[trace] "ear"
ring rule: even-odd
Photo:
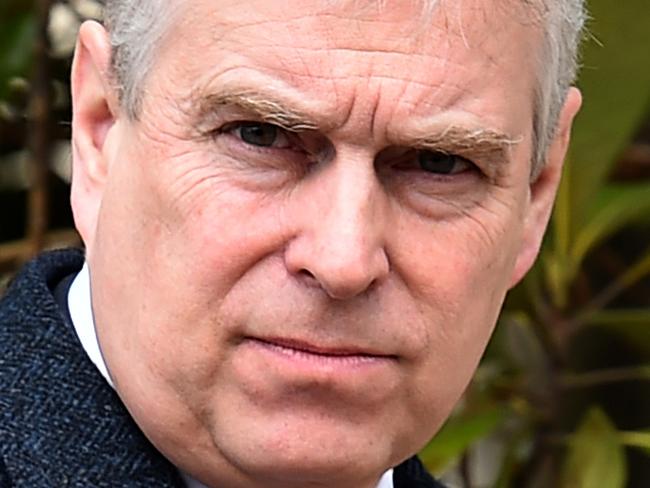
[[[114,128],[119,112],[118,98],[110,78],[111,47],[107,32],[100,24],[90,21],[82,25],[79,32],[73,64],[71,81],[73,109],[72,132],[72,150],[73,170],[71,202],[75,223],[88,251],[92,246],[98,214],[107,177],[110,151],[107,142],[110,131]]]
[[[530,199],[524,224],[522,244],[517,258],[511,279],[510,287],[515,286],[531,268],[538,254],[545,231],[550,217],[561,176],[564,161],[569,143],[573,121],[582,103],[581,95],[578,89],[572,87],[567,94],[564,105],[559,118],[556,133],[548,149],[545,164],[538,176],[530,184]]]

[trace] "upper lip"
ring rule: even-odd
[[[383,357],[390,358],[395,356],[384,353],[371,348],[352,346],[328,346],[318,345],[302,340],[289,338],[269,337],[250,337],[249,339],[275,346],[293,349],[313,354],[333,356],[362,356]]]

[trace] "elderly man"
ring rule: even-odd
[[[531,267],[547,224],[580,95],[570,86],[575,74],[575,54],[584,14],[581,0],[352,1],[348,0],[226,1],[108,0],[105,27],[89,22],[81,28],[72,74],[74,107],[72,208],[86,251],[49,254],[28,265],[10,289],[0,309],[0,485],[4,487],[93,486],[323,487],[352,488],[439,486],[412,456],[436,433],[468,383],[492,331],[506,293]]]

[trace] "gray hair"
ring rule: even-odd
[[[544,49],[540,63],[533,124],[533,152],[532,156],[533,178],[539,173],[543,165],[548,147],[555,134],[557,122],[569,88],[574,82],[577,74],[579,45],[587,15],[583,0],[519,0],[531,9],[534,4],[540,11],[544,28]],[[104,11],[105,23],[110,34],[113,49],[112,60],[113,75],[120,94],[120,100],[129,117],[136,120],[139,114],[144,82],[153,63],[155,49],[164,34],[171,16],[161,14],[169,9],[170,0],[106,0]],[[423,0],[427,11],[431,10],[436,0]]]
[[[137,119],[140,109],[144,82],[153,64],[155,48],[159,43],[167,27],[167,20],[170,15],[161,15],[168,7],[169,0],[105,0],[104,11],[104,22],[109,33],[112,47],[112,73],[118,89],[121,103],[128,115],[133,119]]]

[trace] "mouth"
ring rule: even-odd
[[[387,360],[395,360],[396,356],[382,353],[372,349],[362,348],[351,346],[333,346],[333,347],[318,345],[298,340],[283,338],[265,338],[249,337],[245,340],[270,351],[287,356],[291,358],[311,360],[319,362],[341,363],[354,364],[370,363]]]
[[[233,356],[233,365],[237,380],[251,398],[258,402],[264,397],[267,401],[294,402],[298,393],[304,399],[312,398],[320,408],[331,401],[338,406],[343,400],[356,404],[374,403],[374,399],[380,397],[384,399],[387,392],[394,391],[399,386],[404,366],[399,356],[389,354],[366,343],[340,342],[297,339],[293,337],[261,336],[243,336]]]

